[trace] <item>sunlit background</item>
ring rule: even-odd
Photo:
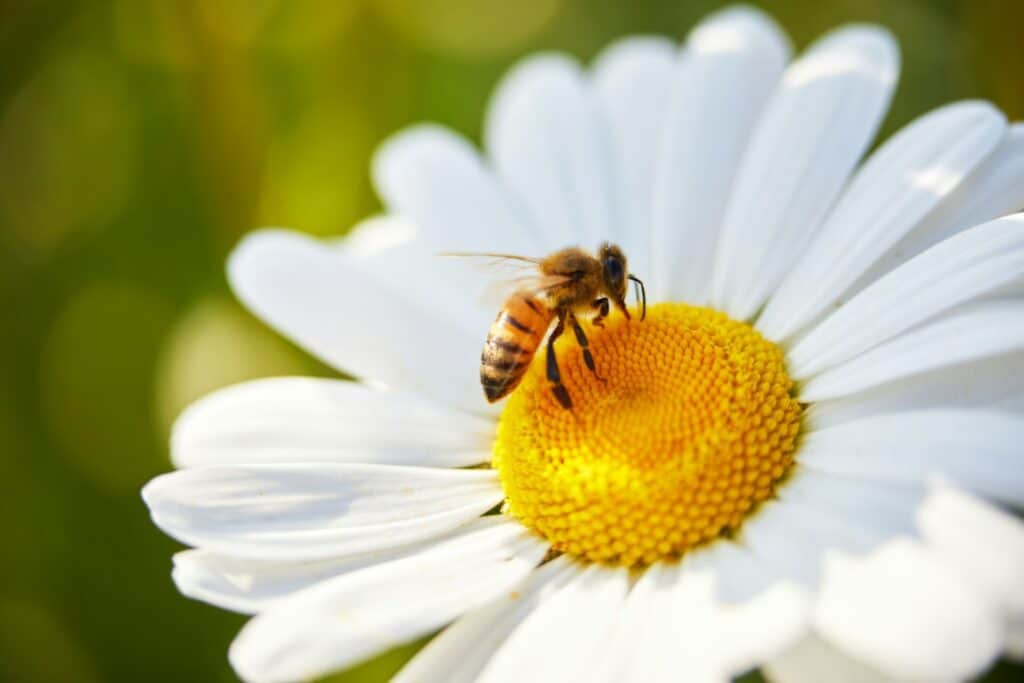
[[[180,597],[168,577],[175,544],[152,526],[138,492],[149,477],[169,469],[167,442],[172,419],[187,403],[214,388],[257,376],[331,373],[252,318],[228,294],[222,269],[228,251],[245,232],[264,225],[287,226],[318,235],[338,235],[380,207],[366,177],[370,154],[385,135],[424,118],[448,124],[478,141],[486,99],[499,76],[518,56],[542,48],[565,50],[587,61],[616,36],[643,31],[681,37],[699,17],[723,3],[707,1],[449,0],[2,0],[0,9],[0,395],[0,681],[233,681],[225,649],[244,618]],[[920,113],[953,99],[980,96],[994,100],[1012,119],[1024,118],[1024,3],[958,0],[783,0],[761,3],[785,26],[798,49],[835,23],[878,21],[896,33],[904,50],[902,79],[883,132],[890,132]],[[405,648],[331,680],[385,680],[414,650]],[[990,680],[1019,680],[1024,671],[1003,665]]]

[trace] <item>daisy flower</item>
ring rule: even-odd
[[[770,19],[750,8],[733,8],[706,18],[680,46],[659,37],[626,38],[608,47],[587,70],[561,54],[536,55],[517,65],[496,89],[485,124],[483,152],[442,126],[417,125],[384,143],[371,170],[387,211],[333,244],[278,229],[257,232],[240,243],[227,265],[231,286],[252,312],[315,355],[361,381],[283,378],[246,383],[214,393],[190,407],[175,426],[171,450],[178,470],[152,480],[142,493],[158,527],[192,548],[174,556],[173,579],[185,595],[253,616],[230,647],[230,662],[248,681],[293,681],[343,669],[387,648],[442,630],[397,676],[397,681],[723,681],[759,666],[774,680],[960,680],[979,674],[1002,654],[1024,655],[1024,525],[1005,509],[1024,505],[1024,214],[1009,215],[1024,206],[1024,131],[985,101],[960,101],[927,113],[866,155],[896,85],[900,58],[893,38],[878,26],[846,26],[824,36],[793,61],[786,37]],[[550,390],[541,352],[504,405],[488,406],[479,385],[480,350],[496,307],[480,303],[490,278],[463,261],[438,257],[449,250],[542,255],[573,244],[593,248],[605,239],[621,245],[631,271],[647,281],[650,304],[645,321],[613,311],[601,329],[584,323],[602,380],[589,371],[571,334],[554,347],[573,406],[563,409]]]

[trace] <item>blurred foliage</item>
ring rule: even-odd
[[[248,316],[229,297],[222,273],[225,256],[241,234],[263,224],[285,225],[320,235],[336,235],[379,208],[368,181],[368,158],[381,139],[401,126],[423,119],[443,122],[478,140],[487,95],[503,70],[527,51],[562,49],[587,60],[614,37],[639,31],[681,37],[696,20],[722,3],[697,0],[650,0],[626,3],[574,0],[481,3],[471,0],[3,0],[0,4],[0,300],[4,317],[0,347],[0,494],[4,503],[0,529],[5,545],[0,580],[0,681],[232,681],[225,648],[244,619],[179,597],[169,580],[170,556],[177,546],[151,526],[137,491],[148,478],[170,468],[166,446],[170,420],[189,401],[215,387],[261,375],[329,372]],[[850,21],[882,22],[900,38],[904,70],[885,133],[949,99],[990,97],[1014,119],[1024,116],[1024,50],[1020,37],[1024,6],[1018,1],[780,0],[760,3],[786,27],[798,48],[835,24]],[[382,680],[411,655],[410,646],[331,679],[339,682]],[[991,680],[1013,680],[1022,670],[1003,666]]]

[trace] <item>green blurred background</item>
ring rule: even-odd
[[[643,31],[680,37],[702,16],[723,2],[672,0],[620,3],[579,0],[528,0],[516,3],[469,0],[0,0],[0,311],[0,539],[0,681],[232,681],[225,648],[244,619],[178,596],[168,576],[174,544],[151,525],[138,493],[146,479],[169,468],[167,441],[171,420],[188,402],[216,387],[257,376],[330,372],[256,322],[231,299],[222,274],[226,254],[243,233],[260,225],[282,225],[321,235],[338,234],[380,207],[366,179],[370,154],[387,134],[415,120],[439,120],[478,140],[487,96],[501,73],[519,56],[540,48],[561,48],[587,61],[616,36]],[[885,132],[948,100],[979,96],[992,99],[1014,119],[1024,118],[1024,3],[975,1],[783,0],[760,3],[786,27],[798,48],[839,22],[880,21],[899,37],[903,51],[903,74]],[[335,679],[375,682],[396,669],[412,650],[408,647]],[[1024,670],[1003,666],[992,680],[1015,680]]]

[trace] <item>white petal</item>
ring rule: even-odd
[[[783,504],[795,503],[843,517],[863,527],[874,530],[885,537],[901,534],[911,534],[914,530],[914,516],[924,496],[924,488],[916,483],[868,480],[832,475],[798,466],[785,484],[779,488],[778,495]]]
[[[534,224],[540,228],[543,248],[549,250],[577,244],[590,248],[612,235],[612,227],[618,219],[610,172],[611,155],[604,125],[597,114],[596,101],[578,65],[566,56],[549,54],[532,57],[518,64],[503,80],[492,97],[485,125],[485,146],[503,183],[512,190],[527,208]]]
[[[795,379],[804,379],[851,358],[955,306],[1024,280],[1024,214],[1016,214],[967,230],[935,246],[874,283],[824,320],[798,342],[788,355],[791,374]]]
[[[818,580],[822,549],[816,542],[813,546],[808,539],[766,519],[767,511],[762,511],[755,518],[745,521],[740,541],[760,563],[771,566],[776,574],[801,583],[807,586],[815,586]]]
[[[916,374],[1024,349],[1024,300],[983,302],[965,307],[918,327],[811,378],[800,389],[800,401],[814,402],[847,395]]]
[[[947,485],[936,484],[917,513],[917,518],[922,537],[932,551],[940,557],[946,566],[954,568],[963,575],[978,592],[988,597],[997,608],[1017,620],[1024,618],[1024,592],[1021,588],[1021,582],[1024,577],[1024,526],[1019,519]]]
[[[872,388],[860,393],[833,400],[815,403],[807,414],[805,423],[812,429],[819,429],[876,414],[933,409],[995,409],[1024,414],[1024,350],[949,367],[943,367]]]
[[[481,683],[515,682],[522,681],[560,683],[576,679],[576,674],[585,669],[606,644],[613,622],[621,611],[628,587],[628,572],[621,569],[609,569],[599,565],[590,565],[556,593],[538,606],[507,639],[491,659],[477,680]]]
[[[854,289],[861,289],[907,260],[957,233],[969,228],[1021,210],[1024,205],[1024,123],[1017,123],[1010,126],[1007,134],[993,153],[913,231],[898,244],[874,267],[865,274]]]
[[[382,215],[365,220],[356,226],[344,237],[336,241],[335,245],[345,267],[357,269],[366,274],[366,285],[389,290],[424,311],[437,317],[437,325],[456,325],[474,338],[480,338],[493,320],[500,301],[486,296],[495,284],[495,272],[472,260],[445,255],[427,241],[421,228],[408,217],[393,215]]]
[[[760,594],[775,582],[784,578],[784,573],[777,568],[765,562],[748,548],[736,542],[725,539],[720,539],[714,543],[699,547],[690,553],[687,558],[687,570],[708,570],[714,574],[716,582],[716,599],[722,602],[732,604],[746,602]]]
[[[811,634],[777,658],[765,664],[762,670],[768,680],[774,683],[819,683],[824,680],[833,683],[898,683],[894,679],[841,651],[815,634]]]
[[[865,26],[841,28],[818,41],[789,67],[756,128],[741,165],[734,190],[727,209],[715,258],[712,304],[738,319],[749,319],[777,286],[825,215],[872,138],[886,110],[898,76],[898,54],[895,42],[883,29]]]
[[[678,58],[677,46],[665,39],[650,37],[634,37],[617,41],[598,56],[593,67],[593,87],[602,112],[609,126],[612,144],[609,150],[619,211],[607,237],[617,242],[623,249],[629,261],[630,270],[645,278],[650,271],[652,189],[657,161],[663,147],[663,131]]]
[[[916,542],[896,538],[868,557],[857,559],[839,554],[828,557],[822,588],[814,611],[814,624],[822,636],[853,656],[893,677],[917,680],[963,680],[979,673],[993,663],[1002,645],[1003,635],[997,620],[985,601],[968,587],[941,559]]]
[[[372,174],[377,189],[390,211],[410,216],[421,228],[426,241],[438,250],[491,251],[532,254],[540,246],[534,230],[522,210],[504,190],[471,145],[455,133],[436,125],[420,125],[402,131],[383,143],[373,159]]]
[[[683,300],[699,305],[708,302],[711,274],[718,234],[740,159],[761,110],[776,85],[790,54],[787,40],[772,20],[754,8],[734,7],[713,14],[693,29],[686,43],[686,53],[674,79],[660,158],[653,186],[653,270],[647,276],[653,297]]]
[[[495,651],[515,628],[540,604],[548,599],[571,579],[580,569],[561,556],[538,568],[521,587],[500,597],[495,601],[464,615],[430,642],[392,679],[392,683],[419,683],[437,681],[447,683],[473,683],[477,678]]]
[[[874,153],[857,173],[820,230],[766,306],[757,323],[759,330],[772,340],[783,340],[810,324],[842,299],[853,283],[958,186],[992,151],[1004,135],[1006,124],[1003,115],[986,102],[963,102],[941,108],[916,120],[895,135]]]
[[[998,413],[959,411],[927,411],[874,416],[841,424],[807,434],[801,447],[799,458],[803,467],[836,475],[875,480],[920,484],[933,475],[946,476],[969,490],[991,498],[1017,505],[1024,503],[1024,451],[1019,447],[1024,434],[1024,418]]]
[[[755,597],[741,604],[725,605],[709,600],[711,593],[695,575],[684,578],[677,586],[675,600],[676,623],[684,627],[679,633],[683,642],[693,643],[688,649],[693,660],[706,658],[716,663],[716,668],[735,676],[749,670],[788,648],[806,632],[810,614],[809,595],[797,585],[787,582],[775,583]],[[695,617],[694,612],[706,611],[710,617],[709,622]]]
[[[671,599],[659,601],[652,609],[653,622],[636,644],[638,650],[632,675],[620,680],[653,681],[725,681],[756,666],[762,661],[783,651],[804,634],[809,616],[807,594],[792,583],[778,583],[752,599],[736,605],[725,605],[715,600],[715,573],[708,571],[688,571],[685,559],[671,585]]]
[[[670,567],[664,563],[658,563],[644,570],[629,592],[619,617],[614,624],[606,646],[597,652],[585,672],[579,672],[575,678],[593,683],[617,683],[621,681],[655,681],[650,677],[643,677],[644,660],[653,656],[660,658],[666,656],[665,652],[651,652],[653,641],[662,637],[662,631],[671,625],[669,619],[673,589],[677,578],[675,567]]]
[[[818,582],[822,559],[827,551],[837,548],[858,552],[865,552],[875,547],[888,538],[890,534],[821,504],[792,498],[769,502],[751,518],[745,521],[740,533],[740,542],[744,544],[758,557],[778,568],[784,576],[812,587]]]
[[[489,459],[489,441],[493,439],[493,421],[442,407],[411,394],[372,388],[353,382],[313,378],[291,377],[262,379],[231,386],[208,395],[191,405],[174,424],[171,442],[172,459],[178,468],[214,464],[332,461],[453,467],[476,464]]]
[[[1006,641],[1004,655],[1008,658],[1018,663],[1024,660],[1024,620],[1015,620],[1009,624],[1007,628]]]
[[[182,470],[155,478],[142,491],[155,523],[168,534],[189,545],[204,546],[222,553],[260,559],[313,560],[390,548],[440,535],[473,520],[503,498],[496,473],[490,470],[453,470],[341,463],[293,463],[287,464],[221,465]]]
[[[546,547],[517,523],[499,517],[482,520],[473,531],[417,555],[368,568],[332,579],[249,621],[232,645],[229,654],[233,667],[245,681],[272,682],[305,679],[354,664],[382,650],[412,640],[434,630],[463,613],[484,604],[523,581],[543,555]]]
[[[418,391],[449,404],[480,411],[484,405],[478,379],[481,340],[439,321],[409,302],[384,289],[368,286],[362,274],[343,267],[333,249],[299,234],[280,231],[263,231],[247,236],[231,255],[228,266],[229,280],[239,300],[277,330],[333,366],[364,378]],[[410,331],[414,331],[415,341],[411,342]]]
[[[221,555],[206,549],[192,549],[175,554],[172,576],[177,587],[185,595],[230,610],[247,614],[254,614],[275,606],[292,595],[339,575],[414,554],[442,541],[445,537],[396,548],[315,561],[269,560],[258,560]],[[460,528],[451,535],[465,533]]]

